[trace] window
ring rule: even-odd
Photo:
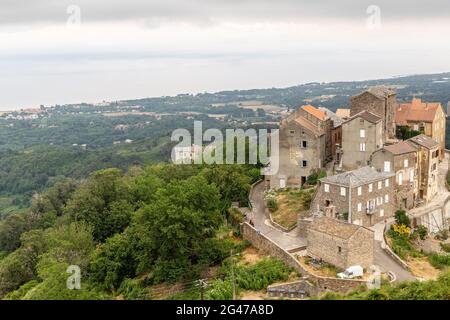
[[[378,181],[378,189],[382,189],[382,181]]]
[[[362,211],[362,203],[358,203],[357,206],[357,211],[360,212]]]
[[[414,182],[414,169],[410,169],[409,174],[409,180],[410,182]]]
[[[307,161],[306,160],[302,160],[302,167],[307,167]]]
[[[338,246],[338,253],[341,253],[342,251],[342,247]]]
[[[367,209],[369,212],[373,212],[375,209],[375,200],[369,200],[367,203]]]
[[[402,185],[403,181],[403,174],[401,171],[398,175],[398,185]]]
[[[329,190],[329,184],[324,184],[324,192],[327,192],[328,194]]]
[[[360,124],[364,125],[362,124],[364,124],[364,119],[360,119]]]
[[[360,138],[365,138],[365,129],[360,129]]]
[[[408,166],[408,159],[404,159],[404,167],[407,168]]]
[[[436,170],[437,166],[438,165],[434,164],[433,163],[432,168],[433,171]]]
[[[293,130],[291,130],[289,131],[290,135],[294,135],[295,133],[295,131]]]
[[[362,187],[361,186],[357,188],[357,194],[358,196],[362,195]]]
[[[360,151],[363,152],[365,151],[365,143],[360,143]]]
[[[391,170],[391,165],[390,161],[385,161],[384,164],[384,172],[390,172]]]
[[[340,195],[342,196],[346,196],[346,188],[342,187],[340,189]]]
[[[372,192],[373,190],[373,184],[369,184],[368,188],[369,192]]]
[[[302,142],[302,148],[307,148],[308,142],[304,140]]]
[[[385,182],[385,187],[389,187],[389,179],[386,179]]]
[[[385,196],[385,203],[388,203],[389,201],[389,196],[387,193]]]
[[[383,217],[384,215],[384,209],[380,209],[380,217]]]

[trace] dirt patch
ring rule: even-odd
[[[326,277],[331,277],[335,278],[338,271],[340,272],[340,270],[338,270],[334,267],[330,267],[325,265],[320,267],[312,266],[312,265],[308,263],[309,259],[308,257],[303,257],[301,256],[297,258],[300,263],[304,268],[305,269],[312,274],[319,276]]]
[[[240,299],[243,300],[263,300],[267,298],[267,295],[265,290],[261,290],[263,291],[243,291],[240,296]]]
[[[243,251],[241,255],[242,257],[242,263],[248,265],[253,265],[262,260],[264,257],[265,256],[261,255],[257,249],[253,247],[248,247]]]
[[[283,190],[278,192],[276,196],[276,200],[278,208],[276,211],[271,213],[273,220],[280,225],[286,228],[290,228],[296,225],[297,221],[299,217],[307,216],[309,212],[309,208],[310,202],[312,197],[313,189],[307,190]]]
[[[431,265],[426,257],[422,257],[424,258],[408,258],[407,262],[409,267],[412,274],[417,277],[426,280],[435,280],[438,278],[440,271]]]

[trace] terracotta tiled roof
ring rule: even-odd
[[[384,148],[385,150],[395,155],[398,155],[407,153],[416,152],[417,150],[417,148],[411,144],[405,141],[401,141],[401,142],[392,145],[386,146]]]
[[[396,111],[396,123],[400,125],[406,125],[410,122],[432,122],[435,118],[436,113],[438,109],[442,107],[440,103],[428,103],[424,102],[420,99],[414,98],[411,103],[403,104],[399,104]]]
[[[301,107],[302,109],[310,114],[323,121],[326,120],[326,113],[318,109],[311,105],[305,105]]]
[[[350,109],[338,108],[336,111],[336,115],[341,118],[349,118],[350,116]]]
[[[429,137],[423,134],[420,134],[420,135],[413,137],[407,140],[407,141],[426,148],[431,149],[438,147],[439,145],[436,141]]]
[[[336,237],[343,239],[349,239],[360,229],[365,229],[362,227],[357,225],[344,222],[328,217],[321,217],[316,219],[310,224],[309,229],[317,231],[331,236]]]

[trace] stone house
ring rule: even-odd
[[[344,119],[338,116],[337,113],[334,113],[328,109],[323,107],[319,107],[319,110],[325,112],[328,117],[333,121],[333,127],[331,133],[331,151],[332,155],[335,160],[335,163],[340,163],[342,144],[342,124],[344,121]]]
[[[440,103],[427,103],[418,98],[414,98],[411,103],[399,104],[395,116],[397,126],[406,126],[413,130],[418,131],[434,139],[440,145],[440,159],[443,159],[444,155],[445,147],[446,123],[446,117],[444,109]]]
[[[385,135],[385,141],[391,139],[395,139],[396,135],[395,118],[396,106],[397,108],[396,92],[394,89],[384,86],[375,86],[377,87],[372,87],[358,95],[351,98],[351,108],[350,115],[353,116],[363,111],[368,111],[380,117],[383,123],[383,132]]]
[[[325,216],[340,219],[357,225],[366,226],[371,226],[389,217],[393,216],[395,210],[394,189],[394,180],[395,174],[388,172],[379,172],[374,168],[367,166],[359,169],[320,179],[318,187],[310,208],[313,216]]]
[[[324,261],[343,269],[356,265],[359,265],[367,269],[373,264],[374,258],[374,232],[366,228],[340,221],[327,217],[322,217],[314,220],[309,226],[307,232],[307,255]]]
[[[384,142],[383,123],[380,117],[368,111],[362,111],[346,121],[342,123],[342,160],[339,166],[346,170],[353,170],[368,165],[373,152],[383,147]]]
[[[299,108],[280,123],[279,140],[279,164],[278,173],[267,177],[270,188],[301,187],[306,181],[308,176],[316,170],[323,168],[332,158],[332,153],[331,134],[333,127],[333,121],[328,117],[326,113],[310,105],[306,105]]]
[[[419,197],[426,202],[428,202],[437,194],[438,190],[439,159],[440,149],[440,145],[433,139],[423,134],[407,139],[407,142],[418,148],[418,161]]]
[[[406,141],[401,141],[399,143],[387,146],[375,152],[372,156],[371,161],[371,165],[381,172],[394,173],[395,177],[394,195],[397,208],[410,209],[415,207],[418,194],[419,179],[418,154],[418,148],[412,144]]]

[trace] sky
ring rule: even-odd
[[[347,80],[364,80],[412,74],[450,72],[450,18],[450,1],[446,0],[369,0],[173,0],[32,0],[0,0],[0,111],[66,103],[95,102],[236,89],[285,87],[313,81],[325,82]]]

